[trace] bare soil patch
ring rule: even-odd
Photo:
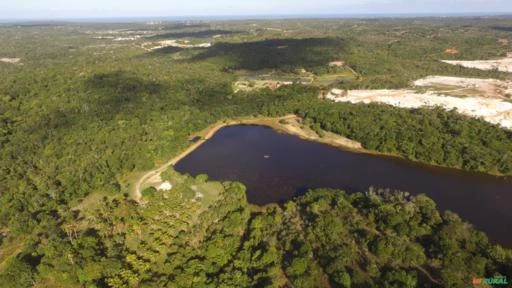
[[[11,64],[20,64],[21,58],[0,58],[0,62]]]
[[[512,72],[512,53],[509,53],[506,57],[502,59],[490,60],[480,60],[470,61],[448,60],[441,60],[442,62],[453,65],[458,65],[469,68],[474,68],[482,70],[493,70],[495,69],[504,72]]]
[[[497,42],[498,44],[504,46],[508,46],[510,44],[510,40],[506,39],[499,39]]]
[[[459,113],[476,118],[480,118],[488,122],[499,125],[505,128],[512,129],[512,103],[501,99],[480,97],[466,97],[464,98],[444,95],[429,91],[422,93],[408,89],[401,89],[397,90],[351,90],[341,94],[332,91],[325,97],[335,102],[366,103],[378,102],[398,107],[407,108],[431,107],[436,106],[442,107],[447,110],[451,110],[456,109]]]
[[[453,55],[458,54],[461,52],[458,49],[454,48],[447,48],[444,52],[448,54],[452,54]]]
[[[332,67],[342,67],[344,66],[344,62],[342,61],[333,61],[329,63],[329,66]]]
[[[420,87],[424,87],[436,93],[451,96],[471,96],[504,99],[510,99],[508,95],[512,94],[512,81],[505,81],[493,79],[467,78],[459,77],[437,76],[429,76],[413,82],[414,86]]]
[[[233,90],[236,92],[241,91],[249,91],[257,89],[270,88],[268,89],[274,90],[284,85],[290,85],[294,83],[291,81],[286,81],[264,80],[239,80],[241,81],[236,81],[233,86]]]
[[[145,42],[141,44],[141,48],[142,48],[147,51],[152,51],[168,47],[173,47],[185,49],[196,48],[208,48],[212,46],[212,43],[208,42],[196,44],[189,44],[189,41],[167,40],[163,40],[155,43],[151,42]]]

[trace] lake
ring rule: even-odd
[[[441,210],[450,210],[456,212],[464,219],[486,233],[493,242],[512,248],[512,177],[499,177],[425,165],[393,157],[381,156],[352,152],[277,132],[268,127],[252,125],[242,125],[223,128],[175,166],[176,171],[193,175],[205,173],[213,180],[237,180],[247,185],[247,197],[249,202],[260,205],[288,200],[312,188],[338,188],[350,192],[366,191],[370,186],[396,190],[407,191],[414,195],[423,193],[434,199]]]

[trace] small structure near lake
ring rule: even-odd
[[[171,190],[173,186],[172,185],[169,181],[166,181],[162,183],[157,187],[158,192],[159,191],[167,191]]]

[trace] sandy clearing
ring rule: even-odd
[[[294,83],[291,81],[285,81],[265,80],[239,80],[241,81],[236,81],[233,85],[234,92],[243,91],[251,91],[257,89],[270,88],[268,89],[275,90],[280,87],[286,85],[291,85]]]
[[[21,58],[0,58],[0,62],[11,64],[19,64],[21,60]]]
[[[113,39],[112,41],[133,41],[138,39],[142,36],[136,35],[135,36],[125,37],[118,37]]]
[[[448,54],[459,54],[460,52],[457,48],[453,47],[454,48],[447,48],[444,52]]]
[[[96,39],[100,39],[98,40],[108,39],[110,40],[116,38],[113,36],[96,36],[91,38]]]
[[[155,43],[151,42],[145,42],[141,44],[141,47],[146,50],[149,51],[155,50],[167,47],[174,47],[186,49],[195,48],[208,48],[212,46],[212,43],[208,42],[197,44],[185,44],[189,41],[183,41],[186,43],[181,43],[176,40],[162,40],[164,41],[159,41]],[[153,46],[149,48],[147,48],[147,47],[149,46]]]
[[[360,142],[345,137],[328,131],[324,131],[324,136],[319,138],[317,133],[307,126],[303,125],[302,119],[297,116],[289,119],[289,123],[284,125],[280,129],[289,134],[297,136],[303,139],[321,143],[333,146],[348,148],[354,150],[360,150],[364,148]]]
[[[507,57],[502,59],[492,60],[481,60],[469,61],[447,60],[440,60],[443,62],[449,64],[456,65],[460,65],[464,67],[470,68],[474,68],[484,70],[491,70],[496,69],[503,72],[512,72],[512,53],[508,53]]]
[[[331,61],[333,62],[329,62],[328,65],[330,67],[343,67],[345,65],[344,61]]]
[[[503,46],[508,46],[510,44],[510,40],[506,39],[499,39],[498,38],[497,43]]]
[[[452,86],[457,89],[454,90],[462,91],[466,90],[468,96],[476,96],[505,99],[509,99],[508,95],[512,95],[512,81],[505,81],[492,79],[468,78],[441,76],[429,76],[413,82],[414,86],[436,88],[440,86]],[[451,91],[445,91],[433,90],[437,93],[446,93]]]
[[[417,93],[412,90],[402,89],[400,90],[355,90],[347,91],[341,94],[336,91],[329,92],[326,98],[336,102],[364,103],[366,104],[374,102],[382,103],[404,108],[415,108],[433,106],[439,106],[449,110],[456,109],[460,113],[471,117],[480,118],[488,122],[499,125],[512,130],[512,103],[499,99],[480,97],[468,97],[462,98],[442,95],[433,92]]]

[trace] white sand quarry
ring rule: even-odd
[[[508,53],[507,57],[502,59],[492,60],[480,60],[470,61],[448,60],[441,60],[442,62],[454,65],[460,65],[464,67],[470,68],[474,68],[484,70],[491,70],[496,69],[503,72],[512,72],[512,53]]]
[[[440,106],[447,110],[457,109],[459,113],[473,117],[482,119],[491,123],[496,124],[512,130],[512,103],[497,97],[481,96],[459,97],[449,96],[437,91],[428,91],[421,93],[411,89],[385,90],[354,90],[346,91],[339,89],[333,89],[328,94],[326,98],[336,102],[367,103],[378,102],[404,108],[414,108],[430,106]],[[448,77],[431,76],[426,78],[415,81],[416,86],[423,86],[438,85],[440,80],[448,80],[440,82],[445,85],[451,85],[461,87],[458,89],[467,89],[467,86],[479,88],[479,85],[495,85],[494,79],[479,79]],[[503,91],[511,91],[510,83],[505,84],[498,82],[501,85],[509,87]]]
[[[458,95],[487,97],[491,98],[512,99],[508,96],[512,96],[512,81],[505,81],[493,79],[468,78],[441,76],[429,76],[413,82],[414,86],[421,87],[434,88],[436,93],[448,94],[459,91]]]

